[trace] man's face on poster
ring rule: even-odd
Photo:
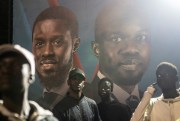
[[[115,82],[116,84],[121,85],[135,85],[141,80],[142,76],[146,69],[148,65],[150,57],[150,37],[148,29],[146,24],[139,19],[135,17],[136,18],[126,19],[122,19],[117,17],[117,18],[110,20],[101,19],[102,23],[99,27],[99,35],[100,40],[98,40],[99,58],[99,66],[101,72],[106,76]]]
[[[66,81],[69,73],[69,71],[72,65],[72,57],[73,53],[74,41],[72,38],[70,30],[67,29],[65,21],[60,19],[49,19],[47,20],[41,21],[37,23],[34,29],[33,36],[33,52],[35,56],[36,69],[41,80],[43,84],[44,84],[48,86],[58,86]]]

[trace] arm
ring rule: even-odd
[[[54,116],[59,120],[57,121],[63,121],[68,120],[64,118],[67,117],[65,115],[66,113],[61,110],[63,108],[58,104],[53,108],[52,112]]]
[[[94,121],[102,121],[100,117],[98,108],[96,102],[93,106],[94,110]]]
[[[129,121],[142,121],[143,119],[144,114],[148,105],[149,105],[150,100],[155,91],[155,89],[153,85],[151,85],[151,87],[150,85],[144,93],[144,95],[141,101],[133,114],[131,120]]]

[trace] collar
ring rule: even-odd
[[[175,102],[180,101],[180,96],[176,97],[177,98],[173,98],[165,99],[162,93],[159,97],[155,98],[156,99],[161,100],[165,102]]]
[[[64,84],[57,88],[52,88],[51,90],[47,90],[45,87],[43,90],[43,98],[44,96],[44,92],[52,92],[57,94],[63,97],[65,96],[68,91],[69,87],[66,82],[65,84],[64,82]]]
[[[133,95],[138,97],[139,101],[140,100],[139,93],[138,85],[137,84],[131,94],[128,93],[120,87],[118,85],[114,84],[114,86],[113,93],[117,100],[121,103],[126,104],[126,100],[127,100],[129,96]]]
[[[81,101],[82,99],[83,97],[84,99],[84,94],[82,93],[80,98],[78,99],[73,97],[69,95],[69,92],[67,92],[66,96],[72,99],[77,101]]]
[[[128,97],[132,95],[137,96],[140,101],[139,91],[138,86],[138,84],[137,84],[131,94],[128,93],[119,86],[114,83],[114,87],[113,92],[112,92],[116,99],[121,103],[126,104],[126,101]],[[97,75],[99,78],[100,79],[104,78],[106,76],[104,75],[99,71],[98,71]]]

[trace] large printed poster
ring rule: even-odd
[[[112,60],[105,59],[108,57],[108,53],[104,52],[104,58],[101,58],[94,53],[93,46],[93,41],[95,41],[95,31],[96,27],[95,22],[98,15],[102,8],[108,4],[112,4],[110,0],[58,0],[53,2],[53,0],[14,0],[14,5],[13,12],[14,10],[13,21],[13,40],[14,44],[19,44],[31,51],[32,51],[32,34],[33,24],[37,16],[45,9],[51,6],[58,4],[64,6],[74,12],[77,18],[79,24],[79,28],[78,32],[80,40],[80,45],[77,51],[80,64],[85,73],[87,77],[87,82],[90,83],[93,81],[96,74],[98,72],[97,67],[100,58],[101,63],[109,64],[109,66],[118,66],[119,62],[117,65],[112,65],[116,63],[115,59],[121,58],[121,55],[117,57],[113,56]],[[149,60],[147,70],[145,69],[143,73],[142,79],[140,79],[139,86],[140,90],[145,90],[147,87],[149,85],[156,81],[155,74],[156,66],[162,61],[168,61],[174,63],[178,67],[180,67],[179,42],[180,44],[180,14],[178,14],[180,11],[180,3],[175,3],[178,1],[172,0],[146,1],[138,0],[142,2],[141,4],[148,12],[146,15],[149,22],[149,30],[148,37],[150,40],[149,45],[144,45],[144,49],[140,50],[141,53],[144,52],[146,56],[149,56]],[[37,75],[36,82],[31,86],[30,93],[30,99],[36,99],[41,96],[42,92],[42,88],[39,83],[39,79]],[[118,74],[115,73],[117,72],[114,67],[104,72],[107,76],[115,78]],[[103,24],[104,21],[98,21],[101,26],[107,29],[113,29],[112,25],[115,27],[112,22]],[[111,52],[109,56],[120,47],[109,44],[111,43],[106,43],[106,49],[110,49]],[[136,64],[139,63],[138,59],[132,59],[133,57],[130,58],[133,60],[128,59],[127,65],[130,63]],[[123,66],[128,70],[132,70],[137,71],[134,66]],[[111,17],[112,14],[108,14],[109,10],[101,14],[107,17]],[[112,35],[118,38],[118,39],[114,41],[121,41],[121,36],[114,34]],[[119,26],[119,29],[124,27],[126,23]],[[147,32],[144,32],[142,37],[146,37]],[[161,91],[157,90],[157,95],[159,95]],[[122,12],[117,10],[117,21],[118,19],[118,12]],[[130,21],[127,16],[126,21]],[[118,29],[117,25],[114,29]],[[133,27],[129,29],[133,31]],[[108,73],[114,73],[112,74],[106,74]],[[103,35],[104,37],[108,35]],[[131,75],[129,72],[129,76]]]

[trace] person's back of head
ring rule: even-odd
[[[21,89],[29,90],[28,89],[29,83],[31,83],[34,81],[35,73],[35,66],[34,57],[31,52],[30,52],[24,48],[18,45],[12,45],[7,44],[0,46],[0,63],[1,67],[0,71],[1,83],[1,91],[11,91],[9,92],[17,91],[18,93],[18,90],[22,91]]]

